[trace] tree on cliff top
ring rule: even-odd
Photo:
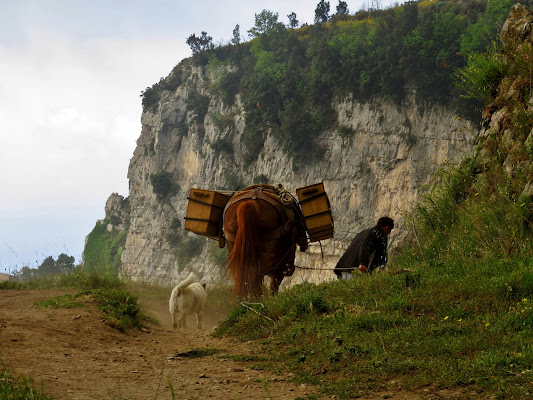
[[[255,14],[255,25],[247,32],[253,37],[259,37],[267,35],[273,33],[277,33],[281,32],[285,30],[285,25],[278,21],[279,14],[265,9],[258,14]]]
[[[202,31],[201,36],[197,37],[194,33],[187,38],[186,42],[190,47],[194,55],[203,51],[214,49],[214,45],[212,41],[212,37],[207,35],[208,32]]]

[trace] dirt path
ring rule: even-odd
[[[34,306],[35,302],[66,293],[55,291],[28,291],[0,290],[0,357],[12,374],[21,372],[32,377],[36,386],[43,384],[45,393],[58,399],[172,399],[171,387],[177,399],[289,399],[304,398],[314,392],[313,388],[291,383],[291,377],[253,369],[254,362],[236,361],[220,357],[221,354],[235,356],[253,354],[252,344],[234,342],[228,339],[215,339],[208,334],[222,317],[207,314],[205,323],[206,331],[196,331],[194,318],[190,316],[189,329],[171,330],[166,300],[143,302],[143,311],[155,317],[162,325],[150,324],[145,331],[127,334],[122,334],[105,323],[94,308],[53,309],[39,309]],[[220,349],[219,353],[200,358],[176,357],[176,353],[196,348]]]

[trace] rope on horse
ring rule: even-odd
[[[277,194],[281,201],[284,205],[288,206],[296,202],[296,200],[293,195],[284,188],[280,182],[276,187],[275,189]]]
[[[295,269],[296,268],[304,270],[313,270],[332,271],[337,270],[342,271],[344,270],[351,271],[357,268],[353,267],[355,268],[321,268],[307,267],[303,267],[295,265]]]

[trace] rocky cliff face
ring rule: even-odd
[[[175,284],[193,270],[205,280],[220,280],[220,268],[215,260],[214,241],[203,240],[212,243],[192,258],[180,257],[180,250],[190,238],[198,239],[194,234],[186,233],[180,223],[185,216],[188,192],[191,187],[210,189],[245,187],[254,183],[254,179],[261,177],[272,184],[280,183],[294,195],[297,188],[323,181],[331,203],[335,224],[335,238],[312,244],[308,253],[297,252],[297,265],[315,270],[297,270],[292,282],[328,280],[335,276],[328,269],[333,267],[353,236],[360,230],[374,224],[380,216],[388,215],[399,222],[391,238],[391,247],[403,239],[402,213],[412,207],[433,171],[443,162],[454,162],[471,150],[478,135],[478,128],[474,123],[459,118],[452,110],[428,104],[421,106],[414,103],[415,93],[410,94],[401,106],[379,100],[361,104],[348,97],[335,101],[339,129],[324,132],[319,139],[324,155],[322,161],[294,170],[289,156],[280,150],[280,146],[272,135],[267,135],[264,148],[256,161],[247,164],[242,138],[245,127],[244,111],[238,96],[235,105],[228,107],[219,98],[208,91],[209,79],[201,67],[186,67],[174,71],[166,79],[176,79],[175,74],[180,74],[181,83],[176,90],[163,92],[157,107],[146,108],[142,115],[142,130],[129,167],[130,192],[129,199],[130,215],[125,246],[122,255],[122,275],[132,279]],[[169,173],[174,181],[170,194],[163,199],[154,192],[151,177],[162,172]],[[209,100],[208,110],[203,118],[187,107],[188,100],[193,94],[207,96]]]

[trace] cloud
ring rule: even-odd
[[[0,208],[33,206],[37,195],[45,204],[55,204],[75,195],[81,201],[97,198],[104,203],[108,195],[115,190],[127,196],[127,168],[140,132],[141,101],[140,92],[166,75],[180,60],[188,55],[189,50],[183,40],[155,39],[146,40],[103,39],[77,43],[49,32],[36,31],[30,33],[28,42],[21,48],[0,47],[0,58],[9,62],[0,64],[0,74],[6,78],[0,88],[0,121],[2,128],[0,151],[0,168],[8,173],[1,174],[0,185],[8,193],[0,199]]]

